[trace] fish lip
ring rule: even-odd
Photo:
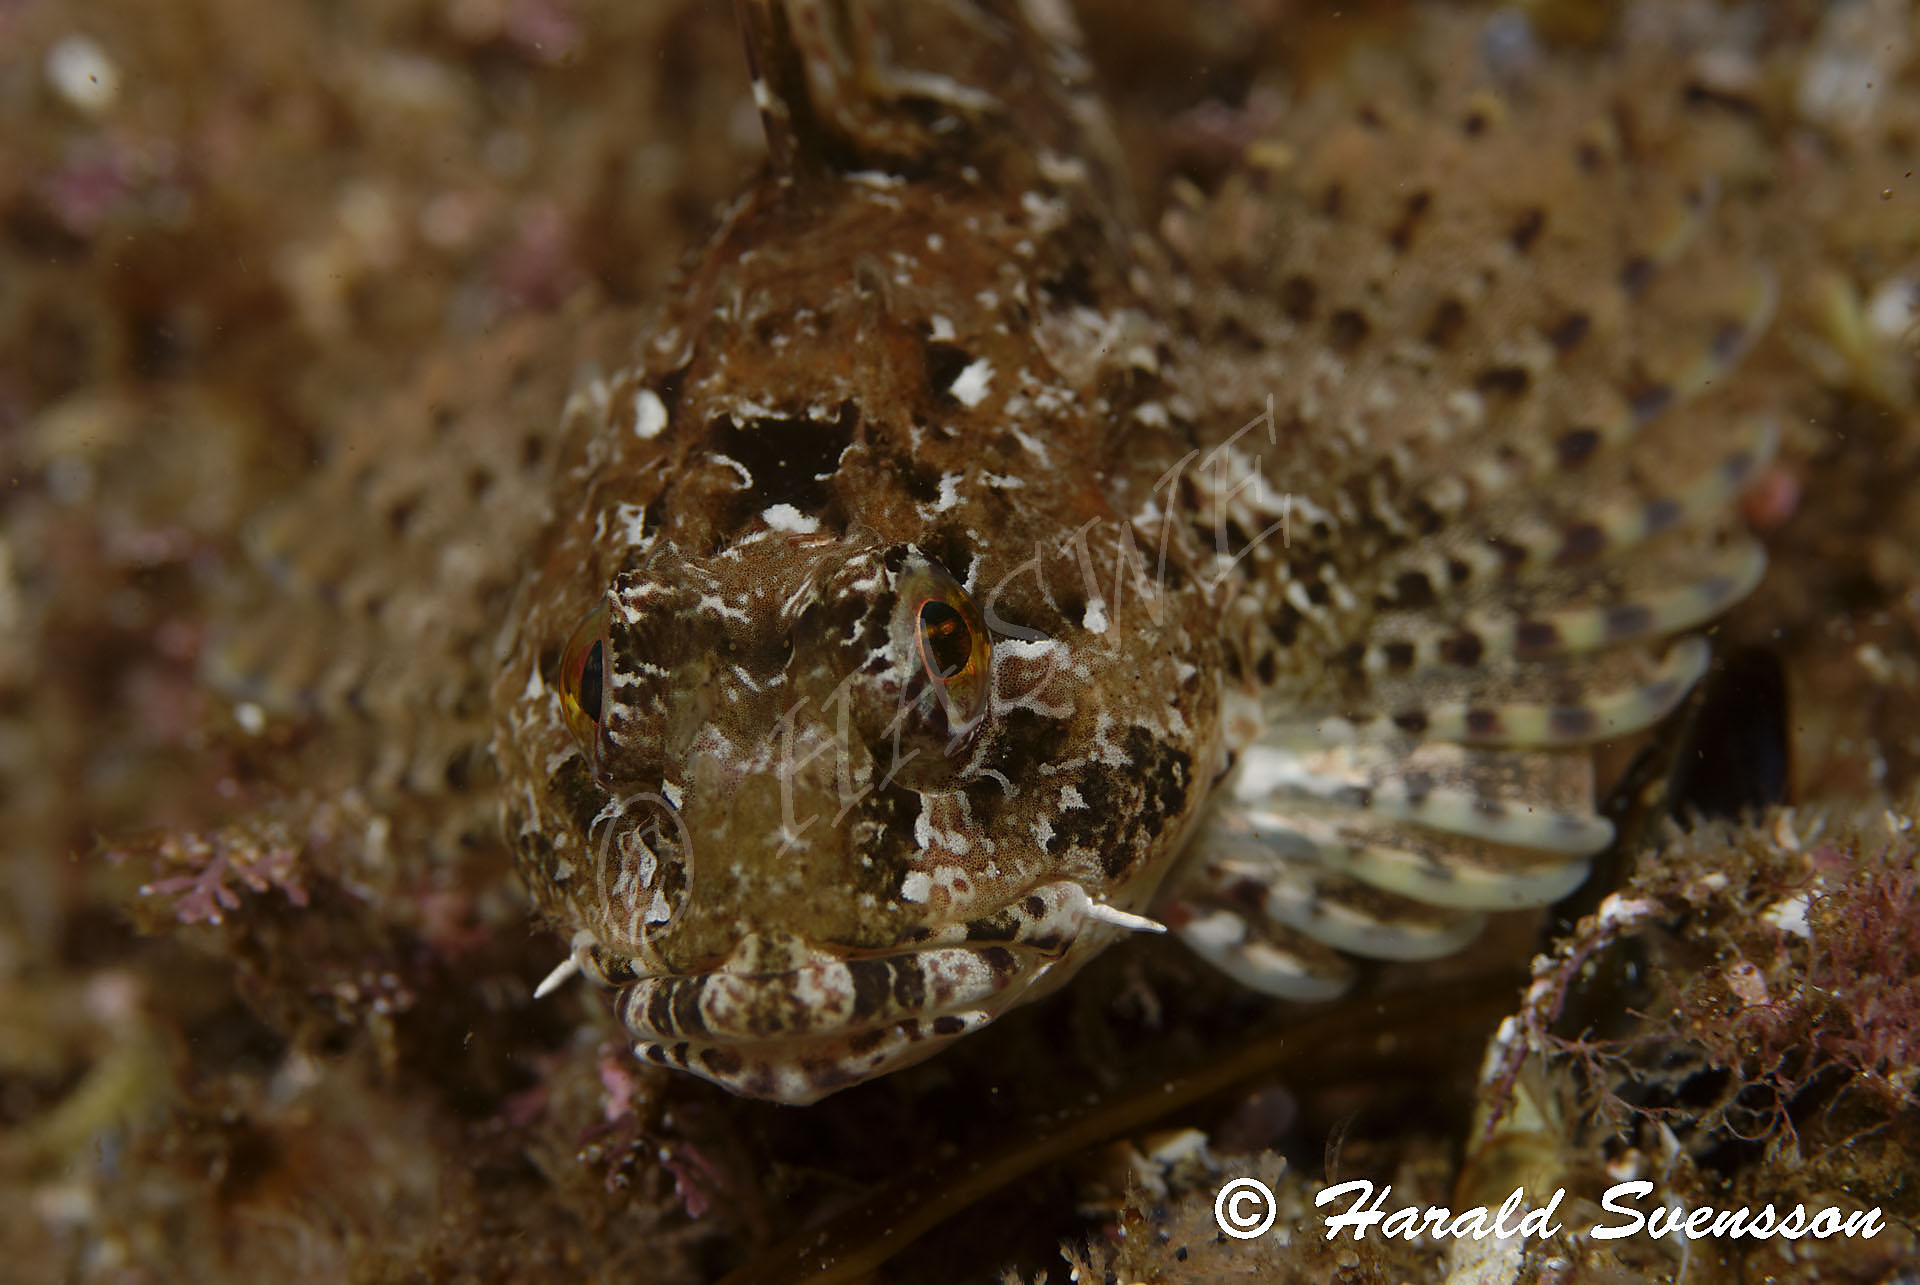
[[[958,1013],[980,1013],[988,1021],[1072,955],[1084,940],[1106,940],[1100,907],[1078,882],[1058,881],[1029,887],[987,914],[945,926],[922,940],[881,950],[838,952],[823,949],[795,967],[772,970],[742,969],[734,959],[700,971],[641,973],[622,980],[616,1005],[622,1022],[642,1043],[745,1046],[838,1039],[914,1022],[927,1023]]]
[[[812,960],[792,969],[748,973],[723,966],[697,972],[641,975],[620,988],[617,1006],[622,1023],[644,1042],[749,1046],[850,1036],[907,1022],[929,1022],[960,1011],[982,1010],[995,1014],[1065,955],[1065,947],[1049,951],[1021,942],[959,942]]]
[[[723,965],[698,972],[628,975],[615,1002],[620,1018],[635,1039],[634,1052],[646,1062],[687,1072],[742,1096],[802,1107],[843,1089],[915,1064],[985,1025],[1024,998],[1037,997],[1070,977],[1101,943],[1149,923],[1097,901],[1077,882],[1060,881],[1029,887],[986,916],[947,925],[920,941],[887,950],[818,955],[795,968],[754,971]]]
[[[756,973],[712,969],[698,973],[642,977],[622,988],[616,1005],[621,1020],[635,1040],[634,1053],[647,1062],[686,1071],[738,1095],[799,1106],[923,1060],[986,1025],[1036,988],[1068,948],[1046,953],[1031,944],[996,943],[925,945],[808,963],[796,969]]]
[[[844,1032],[747,1044],[698,1043],[684,1040],[670,1043],[642,1039],[633,1046],[635,1054],[651,1064],[682,1070],[742,1096],[794,1106],[807,1106],[830,1094],[922,1061],[993,1020],[994,1013],[984,1010],[966,1010],[923,1021],[913,1019],[856,1032]]]

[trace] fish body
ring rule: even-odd
[[[1058,4],[899,6],[754,0],[740,7],[770,159],[647,327],[634,362],[577,387],[556,434],[521,425],[488,476],[525,465],[527,486],[478,518],[503,556],[473,567],[442,557],[424,581],[469,576],[453,614],[411,613],[420,634],[487,657],[478,686],[449,665],[413,749],[389,753],[381,770],[411,780],[469,754],[536,910],[574,943],[568,966],[611,988],[639,1055],[749,1095],[799,1104],[914,1062],[1056,986],[1126,932],[1165,925],[1229,974],[1277,996],[1326,998],[1351,983],[1350,956],[1430,959],[1471,941],[1488,911],[1544,905],[1577,887],[1612,829],[1594,810],[1590,745],[1655,723],[1688,691],[1708,659],[1696,630],[1752,589],[1765,560],[1733,509],[1774,448],[1774,425],[1727,379],[1772,315],[1772,278],[1752,260],[1743,208],[1716,189],[1712,155],[1655,69],[1553,62],[1457,20],[1453,80],[1387,82],[1358,114],[1351,94],[1305,95],[1285,120],[1235,143],[1233,159],[1143,214],[1069,17]],[[432,502],[391,508],[417,529],[435,520]]]
[[[899,78],[878,124],[809,90],[763,81],[778,164],[734,209],[649,342],[647,361],[588,392],[552,528],[514,615],[519,632],[495,690],[507,825],[526,882],[550,917],[578,933],[576,957],[593,977],[620,988],[619,1011],[646,1055],[755,1095],[799,1102],[919,1058],[1065,978],[1148,904],[1225,766],[1217,627],[1225,586],[1200,584],[1189,531],[1136,523],[1184,445],[1170,421],[1149,429],[1137,412],[1167,389],[1159,370],[1167,342],[1098,164],[1010,124],[1008,102],[930,75]],[[1047,73],[1048,33],[1019,25],[972,38],[1029,63],[1032,104],[1072,138],[1075,89]],[[758,20],[796,30],[823,16],[811,6],[771,6]],[[790,33],[755,43],[766,68],[803,57]],[[924,134],[884,126],[925,118]],[[860,62],[845,78],[887,74]]]

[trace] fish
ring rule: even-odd
[[[460,501],[506,552],[462,580],[461,638],[488,637],[483,677],[445,670],[406,700],[448,715],[380,760],[395,781],[452,772],[484,782],[532,909],[572,945],[542,992],[577,974],[606,989],[638,1056],[748,1096],[799,1105],[913,1064],[1056,989],[1114,941],[1164,929],[1238,981],[1286,1000],[1327,1000],[1355,984],[1358,958],[1424,962],[1466,947],[1491,913],[1547,905],[1579,887],[1613,830],[1595,808],[1592,746],[1657,725],[1703,674],[1711,652],[1700,631],[1755,587],[1766,560],[1737,503],[1776,449],[1778,426],[1731,374],[1768,327],[1777,296],[1744,208],[1715,182],[1714,153],[1652,71],[1550,54],[1503,26],[1454,24],[1453,79],[1382,78],[1377,93],[1310,95],[1148,201],[1071,14],[1054,0],[940,5],[743,0],[738,9],[768,160],[642,330],[632,361],[579,382],[555,426],[502,434],[488,476],[516,479]],[[422,483],[388,513],[417,536],[440,502]],[[422,637],[454,626],[416,610]],[[371,699],[344,676],[335,701]]]

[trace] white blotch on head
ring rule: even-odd
[[[819,519],[801,513],[794,505],[782,503],[763,510],[762,518],[772,529],[797,534],[815,534],[819,529]]]
[[[1013,435],[1020,443],[1025,450],[1037,457],[1042,465],[1050,464],[1050,455],[1046,444],[1038,438],[1015,427],[1011,429]]]
[[[934,506],[934,512],[945,512],[960,502],[959,492],[960,474],[943,474],[940,480],[940,495]]]
[[[622,540],[630,547],[643,547],[652,542],[647,539],[645,527],[646,510],[644,505],[622,502],[616,508],[615,519],[620,525]]]
[[[651,439],[660,434],[666,426],[668,417],[664,404],[657,394],[650,389],[642,388],[635,394],[634,401],[635,420],[634,433],[642,439]]]
[[[1081,795],[1073,785],[1067,784],[1062,787],[1060,797],[1062,810],[1084,809],[1086,805]]]
[[[1023,194],[1021,200],[1023,209],[1029,217],[1032,226],[1037,233],[1045,234],[1065,225],[1068,213],[1066,203],[1056,198],[1046,197],[1037,192],[1030,191]]]
[[[903,878],[900,889],[901,900],[914,903],[925,903],[929,897],[932,885],[931,877],[925,871],[911,871]]]
[[[711,613],[724,620],[729,619],[743,621],[747,620],[748,614],[744,608],[730,606],[720,596],[713,594],[703,594],[698,603],[698,610]]]
[[[750,472],[742,463],[726,455],[714,451],[709,457],[713,460],[734,470],[740,479],[740,489],[751,489],[754,483]]]
[[[993,377],[993,369],[990,359],[982,358],[968,365],[955,378],[948,391],[957,400],[970,409],[976,407],[985,399],[988,385]]]
[[[1445,404],[1453,419],[1445,426],[1449,430],[1461,429],[1466,430],[1479,427],[1486,420],[1486,404],[1484,398],[1473,390],[1462,389],[1452,392],[1446,399]]]

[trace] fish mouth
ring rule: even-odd
[[[1017,1001],[1043,993],[1063,981],[1103,946],[1126,930],[1160,926],[1095,901],[1076,883],[1062,881],[1033,888],[991,915],[949,926],[898,950],[842,955],[819,951],[793,968],[757,972],[739,966],[743,951],[711,971],[641,976],[621,987],[615,1009],[636,1040],[635,1053],[651,1062],[683,1069],[743,1095],[803,1106],[849,1085],[913,1064],[985,1025]]]

